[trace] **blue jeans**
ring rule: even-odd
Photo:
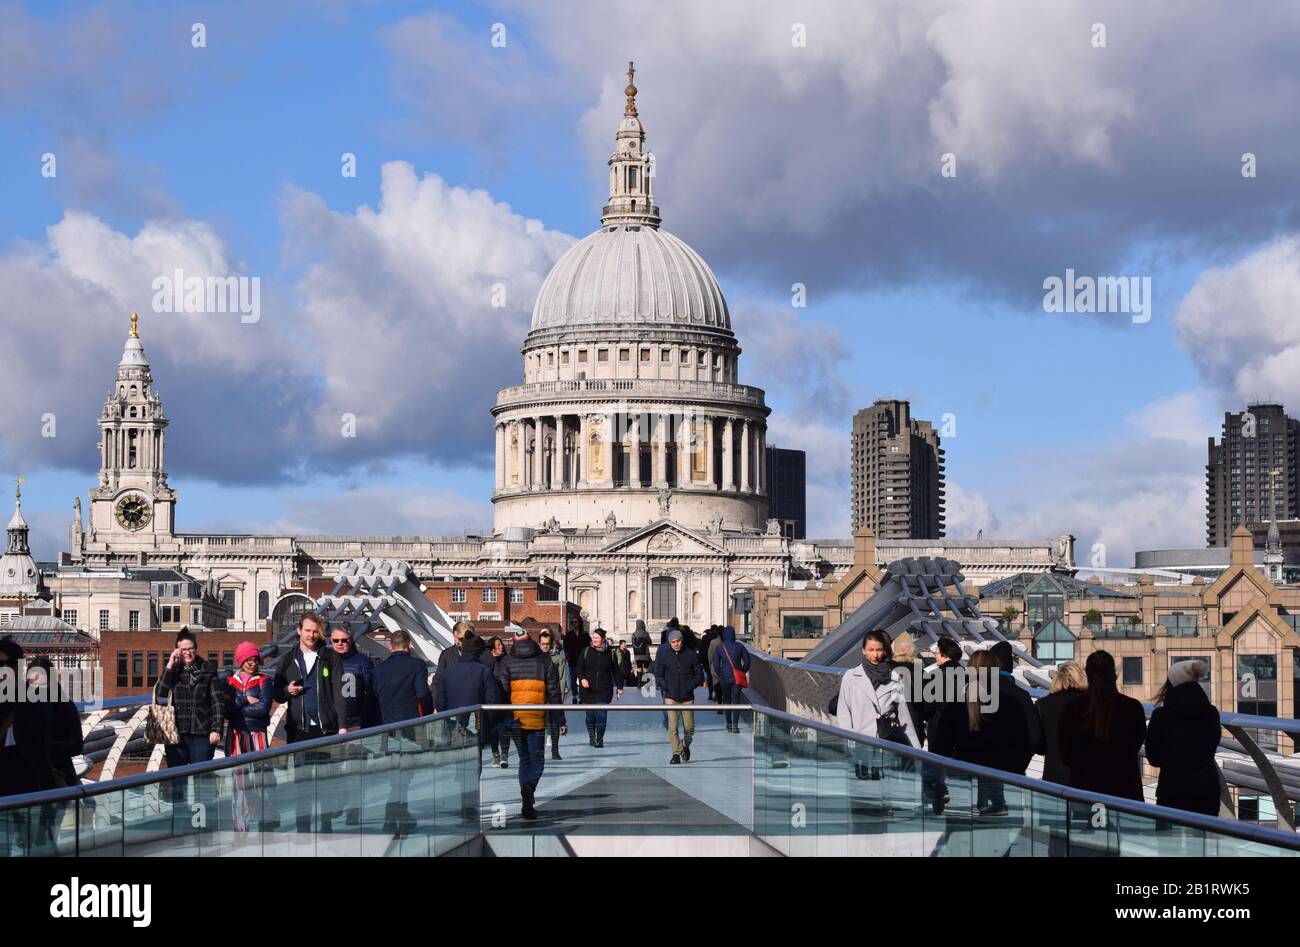
[[[589,737],[602,738],[605,732],[607,724],[608,711],[587,711],[585,715],[586,721],[586,726]]]
[[[718,687],[721,691],[722,703],[726,705],[734,705],[742,703],[743,690],[733,681],[719,681]],[[741,718],[741,712],[724,711],[726,725],[738,725]]]
[[[519,758],[518,774],[521,787],[527,786],[535,790],[544,771],[545,730],[529,730],[515,729],[513,735]]]
[[[209,743],[209,735],[205,733],[200,735],[190,734],[180,734],[180,744],[165,746],[165,756],[168,767],[174,768],[193,763],[212,760],[215,748]],[[174,805],[184,805],[188,788],[189,777],[182,777],[172,781]],[[210,776],[205,779],[201,785],[210,785]],[[205,799],[196,799],[197,803]],[[206,793],[201,792],[202,796],[206,797]]]

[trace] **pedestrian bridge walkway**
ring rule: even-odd
[[[243,756],[0,801],[0,852],[11,855],[412,856],[858,855],[1087,857],[1113,855],[1290,855],[1300,851],[1300,836],[1093,794],[945,759],[919,750],[877,741],[764,706],[742,706],[739,734],[726,731],[719,705],[698,705],[690,762],[672,765],[661,708],[627,691],[623,703],[611,704],[603,750],[587,745],[583,708],[555,707],[569,722],[559,761],[547,759],[538,792],[538,820],[520,818],[516,751],[511,751],[507,770],[494,767],[476,732],[482,712],[509,711],[507,707],[475,707]],[[981,815],[979,802],[999,787],[1006,801],[1006,815]],[[933,780],[941,781],[947,805],[935,812]]]

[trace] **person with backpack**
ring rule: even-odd
[[[1116,667],[1113,655],[1100,649],[1089,655],[1085,664],[1088,687],[1085,695],[1066,706],[1061,715],[1058,736],[1062,762],[1069,767],[1070,787],[1141,801],[1143,797],[1139,753],[1145,739],[1147,728],[1144,710],[1140,702],[1119,692],[1116,682]]]
[[[1209,671],[1201,661],[1183,660],[1171,666],[1167,680],[1156,696],[1156,707],[1151,716],[1146,735],[1146,756],[1151,765],[1160,768],[1155,799],[1159,805],[1215,816],[1220,813],[1220,775],[1215,758],[1221,737],[1221,726],[1218,709],[1210,702],[1200,682]]]
[[[515,640],[510,652],[498,665],[497,678],[508,703],[521,705],[559,704],[561,695],[558,676],[553,661],[527,636]],[[544,744],[549,711],[535,710],[518,710],[513,712],[510,729],[515,741],[519,757],[519,778],[523,818],[530,821],[536,819],[535,801],[536,791],[544,770]]]
[[[621,697],[623,688],[619,668],[612,649],[608,647],[605,629],[597,628],[590,632],[591,644],[580,653],[576,666],[581,704],[608,704]],[[609,711],[601,710],[586,711],[586,724],[589,737],[589,745],[596,748],[603,748],[603,740]]]
[[[643,619],[637,619],[631,639],[632,650],[639,679],[648,671],[651,661],[650,652],[652,644],[652,640]]]
[[[714,651],[713,666],[713,678],[717,683],[721,704],[735,705],[743,702],[743,689],[748,686],[747,672],[750,668],[749,650],[736,641],[735,628],[729,625],[724,627],[716,640],[720,643]],[[733,733],[740,733],[739,721],[742,715],[738,712],[724,711],[726,730]]]

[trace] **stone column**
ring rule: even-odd
[[[615,481],[615,472],[613,462],[613,438],[614,418],[612,414],[602,414],[603,430],[602,451],[605,481],[612,486]]]
[[[505,484],[505,471],[508,458],[505,452],[505,446],[504,425],[498,422],[495,426],[495,454],[496,486],[497,492],[501,492]]]
[[[703,444],[705,452],[705,468],[707,489],[715,490],[714,435],[715,418],[711,415],[706,415],[703,421]]]
[[[722,490],[727,491],[734,491],[735,487],[734,476],[733,447],[733,419],[729,417],[725,419],[724,429]]]
[[[666,451],[666,417],[662,414],[656,412],[653,416],[654,420],[654,428],[652,436],[652,476],[653,484],[656,489],[664,489],[667,484]]]
[[[644,415],[639,413],[632,416],[631,429],[628,479],[633,488],[641,488],[640,473],[641,426]]]
[[[563,416],[557,413],[554,417],[555,434],[554,441],[555,448],[552,463],[552,489],[562,489],[566,487],[564,465],[564,437],[565,437]]]
[[[535,428],[534,484],[536,489],[544,489],[545,483],[544,419],[540,414],[533,419]]]
[[[679,487],[689,487],[691,483],[690,473],[691,453],[690,435],[691,425],[689,417],[683,415],[683,422],[679,428],[677,440],[677,478]]]
[[[516,420],[517,434],[517,442],[516,461],[518,476],[518,489],[526,491],[528,480],[528,468],[526,447],[527,443],[527,429],[523,418]]]
[[[740,489],[745,494],[751,491],[750,474],[750,421],[746,418],[742,423],[741,448],[741,476]]]
[[[587,460],[587,445],[589,433],[587,415],[583,411],[579,416],[577,455],[576,462],[580,469],[581,473],[576,482],[576,487],[581,488],[587,485],[589,477],[589,472]]]
[[[767,491],[766,460],[766,446],[765,425],[759,425],[756,432],[757,445],[756,452],[756,479],[759,493],[765,495]]]

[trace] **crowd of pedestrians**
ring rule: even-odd
[[[752,660],[731,626],[712,626],[700,635],[672,618],[655,645],[643,621],[637,621],[629,642],[612,640],[603,628],[539,629],[535,638],[517,625],[510,636],[480,636],[469,621],[459,621],[432,677],[402,630],[388,635],[389,655],[377,665],[359,650],[348,627],[307,612],[299,620],[296,645],[265,670],[257,645],[245,641],[236,648],[234,671],[224,676],[199,654],[197,635],[183,628],[154,688],[154,701],[170,706],[175,728],[164,749],[169,768],[211,759],[219,746],[231,757],[268,748],[275,705],[283,705],[284,733],[291,744],[467,706],[502,707],[450,718],[441,731],[490,751],[494,767],[509,768],[511,746],[516,752],[523,818],[533,820],[548,746],[551,760],[561,760],[561,738],[569,735],[564,705],[582,706],[589,748],[604,750],[609,706],[631,687],[662,698],[670,766],[691,762],[697,690],[728,707],[742,704]],[[1045,781],[1138,801],[1143,798],[1140,752],[1160,771],[1155,798],[1162,805],[1216,816],[1220,809],[1221,777],[1214,759],[1220,736],[1219,717],[1200,683],[1209,671],[1197,660],[1176,663],[1159,693],[1149,726],[1140,703],[1118,691],[1115,659],[1106,651],[1092,652],[1082,668],[1070,661],[1058,666],[1048,695],[1035,702],[1013,677],[1014,650],[1006,641],[970,654],[965,670],[959,643],[942,638],[922,662],[911,640],[873,629],[863,637],[860,662],[845,673],[831,711],[838,726],[865,736],[931,750],[938,755],[1008,773],[1024,774],[1034,756],[1042,755]],[[82,752],[81,725],[74,704],[56,697],[48,702],[12,701],[0,704],[0,796],[76,784],[73,758]],[[305,779],[293,805],[300,832],[331,832],[337,818],[358,822],[355,800]],[[855,748],[851,766],[858,779],[902,781],[917,768],[913,760],[863,744]],[[241,770],[235,770],[233,812],[237,831],[268,823]],[[396,765],[385,824],[398,834],[414,822],[405,801],[411,773]],[[942,767],[928,761],[920,766],[922,803],[940,814],[951,800]],[[994,778],[975,779],[975,809],[983,816],[1008,814],[1004,782]],[[0,667],[18,668],[23,651],[12,639],[0,640]],[[339,761],[328,745],[302,752],[301,765]],[[162,785],[173,803],[188,799],[187,779],[181,776]],[[740,733],[742,713],[725,711],[725,732]],[[28,662],[28,674],[52,676],[48,660]],[[386,753],[406,751],[397,733],[385,736]],[[981,687],[967,686],[973,670]]]
[[[1158,804],[1211,815],[1219,813],[1221,784],[1215,756],[1220,736],[1219,716],[1200,683],[1209,671],[1201,661],[1176,662],[1158,695],[1149,726],[1140,702],[1119,692],[1115,659],[1104,649],[1091,653],[1082,669],[1072,661],[1057,667],[1050,694],[1035,702],[1013,677],[1014,650],[1006,641],[972,653],[966,667],[973,675],[957,675],[962,654],[956,640],[939,640],[931,654],[933,665],[926,667],[916,658],[910,640],[893,641],[885,631],[873,630],[864,635],[861,662],[844,674],[832,711],[839,726],[870,737],[927,749],[939,755],[1022,776],[1036,754],[1043,757],[1043,779],[1071,787],[1142,802],[1141,753],[1145,743],[1147,760],[1160,771],[1156,794]],[[896,779],[913,769],[912,760],[863,745],[854,756],[854,770],[859,779]],[[975,809],[983,816],[1008,815],[1004,782],[993,778],[976,778]],[[921,772],[922,801],[938,815],[951,800],[941,768],[926,763]],[[927,685],[915,686],[915,675],[936,675]]]

